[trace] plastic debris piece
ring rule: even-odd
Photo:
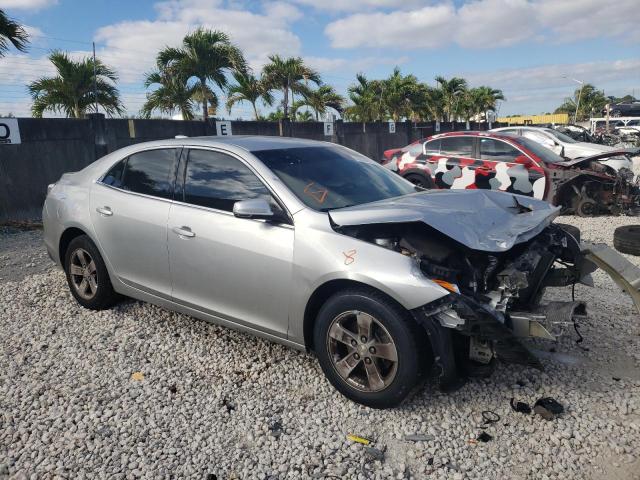
[[[175,384],[168,386],[168,388],[169,392],[173,394],[177,393],[177,388]]]
[[[370,445],[373,441],[367,438],[351,434],[348,434],[347,437],[348,440],[359,443],[365,445]]]
[[[436,439],[433,435],[416,433],[418,434],[413,434],[405,435],[404,438],[405,441],[419,442],[422,441],[432,441]]]
[[[236,407],[234,403],[225,397],[222,402],[223,406],[225,406],[227,410],[229,413],[233,411]]]
[[[140,381],[144,380],[144,375],[143,373],[138,371],[133,373],[132,372],[131,379],[135,381]]]
[[[367,454],[375,460],[384,461],[385,457],[384,452],[384,450],[369,446],[365,446],[364,449]]]
[[[433,465],[434,461],[434,458],[432,457],[430,457],[427,462],[428,465]]]
[[[519,402],[515,402],[515,399],[512,397],[510,401],[510,404],[513,410],[520,413],[527,414],[531,413],[532,410],[528,403],[517,401]]]
[[[499,421],[500,421],[500,416],[496,413],[492,411],[486,410],[482,412],[482,417],[484,421],[484,425],[487,425],[495,423]]]
[[[541,416],[547,420],[552,420],[558,415],[562,414],[564,411],[564,407],[558,402],[554,399],[550,397],[545,397],[537,400],[534,406],[534,412]]]
[[[481,442],[486,443],[492,440],[494,438],[486,432],[483,431],[478,435],[477,440]]]

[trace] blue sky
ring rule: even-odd
[[[358,71],[377,78],[387,76],[395,65],[432,85],[435,75],[466,77],[472,86],[487,85],[503,89],[508,100],[500,105],[499,114],[538,113],[553,110],[577,85],[566,76],[592,83],[610,95],[640,94],[640,11],[637,0],[619,0],[606,4],[599,0],[462,0],[440,2],[419,0],[152,0],[0,0],[0,6],[12,17],[27,25],[32,35],[32,49],[25,55],[13,51],[0,61],[0,115],[10,111],[19,116],[28,116],[30,102],[24,85],[41,75],[53,73],[45,55],[52,49],[69,50],[75,57],[89,54],[92,40],[97,43],[98,57],[118,70],[120,86],[128,113],[136,114],[144,101],[143,74],[152,68],[155,53],[166,45],[178,45],[183,35],[201,25],[226,31],[244,51],[253,68],[258,72],[269,54],[300,55],[321,72],[324,80],[344,94]],[[231,118],[251,116],[250,105],[244,105],[231,112]]]

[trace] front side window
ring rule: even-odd
[[[252,153],[259,159],[306,205],[316,210],[324,211],[396,197],[417,192],[416,188],[398,175],[361,155],[339,146],[321,146],[252,151]]]
[[[457,136],[453,137],[446,137],[441,139],[440,154],[445,156],[466,157],[472,157],[473,145],[474,138],[469,136]]]
[[[484,160],[504,162],[515,162],[516,158],[523,155],[520,151],[505,142],[490,138],[480,138],[480,158]]]
[[[552,135],[564,143],[577,143],[577,141],[570,137],[556,130],[550,129],[545,129],[545,131]]]
[[[155,149],[141,152],[131,155],[126,162],[122,176],[121,184],[121,188],[129,191],[168,199],[172,198],[173,190],[173,186],[178,149]]]
[[[263,198],[270,203],[272,199],[271,194],[261,181],[248,167],[238,160],[226,154],[218,152],[205,150],[189,150],[184,182],[183,201],[187,203],[225,211],[232,212],[235,202],[248,199]]]

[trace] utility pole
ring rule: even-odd
[[[580,84],[580,88],[574,116],[574,124],[578,123],[577,122],[577,118],[578,110],[580,105],[581,95],[584,84],[584,82],[570,77],[566,75],[563,75],[563,78],[566,78],[571,80],[579,84]]]
[[[93,52],[93,94],[95,106],[95,113],[98,113],[98,101],[97,97],[96,66],[96,61],[95,42],[92,42]]]

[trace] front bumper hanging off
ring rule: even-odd
[[[594,263],[600,268],[605,271],[622,290],[629,294],[640,314],[640,268],[633,264],[623,256],[605,244],[597,244],[586,242],[581,242],[581,252],[583,256]]]

